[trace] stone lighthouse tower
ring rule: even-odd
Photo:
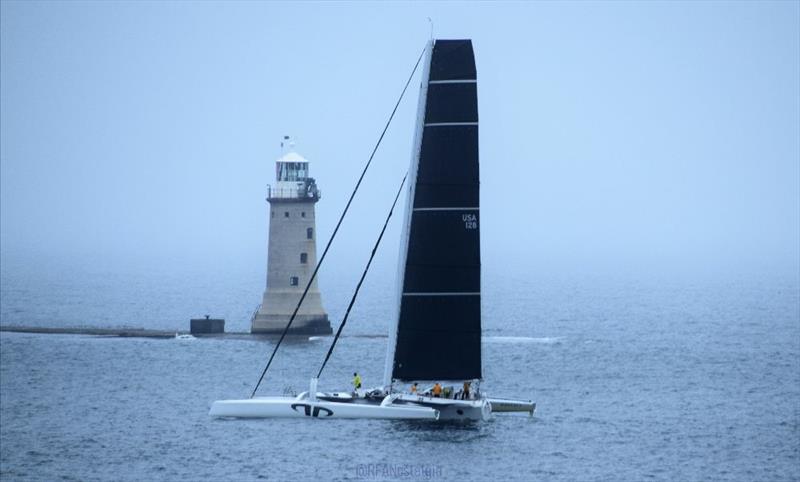
[[[276,161],[276,183],[268,188],[267,200],[269,204],[269,228],[267,282],[261,305],[251,320],[251,333],[266,334],[279,334],[284,330],[316,265],[316,245],[315,206],[321,196],[314,179],[309,176],[309,161],[295,152],[292,145],[287,153]],[[326,313],[322,305],[320,292],[315,278],[288,333],[297,334],[331,334],[332,330]]]

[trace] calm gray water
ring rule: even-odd
[[[494,395],[532,397],[538,404],[536,416],[497,416],[487,423],[449,425],[382,421],[308,420],[219,421],[206,416],[211,400],[248,396],[272,345],[270,341],[202,339],[147,340],[61,335],[0,334],[0,477],[4,480],[329,480],[471,480],[482,479],[557,480],[800,480],[800,303],[798,279],[777,277],[703,281],[574,277],[534,279],[487,270],[484,274],[484,390]],[[226,317],[230,330],[243,330],[263,288],[263,270],[236,267],[127,269],[49,265],[46,269],[8,262],[2,265],[1,324],[121,326],[186,329],[190,317],[208,313]],[[385,335],[391,310],[392,276],[371,275],[341,342],[321,381],[321,388],[342,388],[354,370],[362,371],[367,386],[381,379],[386,343]],[[329,339],[295,340],[282,349],[261,393],[303,390],[327,350]],[[333,320],[339,319],[356,275],[337,274],[322,280],[323,297]]]

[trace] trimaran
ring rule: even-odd
[[[477,79],[471,40],[430,40],[425,49],[416,129],[408,180],[405,218],[401,243],[396,323],[390,331],[383,387],[340,392],[318,392],[317,387],[318,376],[311,379],[310,389],[296,396],[255,397],[256,388],[249,399],[215,401],[210,408],[210,416],[254,418],[298,417],[458,420],[486,420],[495,412],[534,412],[535,404],[530,401],[489,397],[480,390],[482,375],[481,344],[480,237]],[[409,394],[408,383],[430,384],[442,381],[445,388],[437,397],[426,388]],[[355,299],[355,294],[325,360],[330,356]],[[451,389],[448,383],[458,387],[469,382],[469,394]]]

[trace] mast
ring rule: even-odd
[[[396,325],[390,331],[384,382],[388,385],[394,380],[469,380],[481,378],[481,314],[477,82],[471,40],[437,40],[429,43],[421,88],[416,131],[409,174],[410,179],[400,257]]]
[[[424,118],[431,57],[434,42],[432,38],[427,43],[423,53],[423,61],[415,131],[413,141],[410,165],[407,173],[408,179],[405,212],[402,227],[398,259],[397,284],[395,300],[395,313],[393,317],[394,322],[389,330],[387,346],[387,353],[384,370],[384,386],[390,386],[393,378],[392,373],[396,348],[403,287],[408,240],[416,182],[422,136],[424,125]]]

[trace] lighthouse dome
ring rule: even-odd
[[[296,163],[308,163],[309,161],[298,153],[294,151],[290,151],[285,154],[275,162]]]

